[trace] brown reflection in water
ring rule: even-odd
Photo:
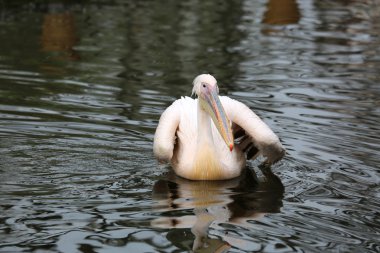
[[[77,52],[73,50],[73,46],[77,43],[78,39],[76,34],[75,21],[72,13],[68,12],[62,13],[48,13],[44,15],[42,27],[42,34],[41,38],[42,44],[42,50],[48,52],[56,52],[60,53],[57,59],[72,60],[77,60],[80,58]]]
[[[270,0],[267,4],[267,10],[264,15],[263,21],[262,22],[266,24],[275,25],[281,25],[294,24],[298,23],[298,22],[300,18],[300,14],[298,6],[296,0]]]
[[[185,228],[191,228],[191,232],[195,236],[192,248],[195,252],[223,252],[232,246],[244,249],[245,241],[227,233],[221,233],[217,235],[221,238],[208,238],[208,229],[213,222],[243,225],[247,227],[253,227],[254,225],[246,221],[261,219],[265,214],[280,212],[284,192],[284,188],[279,178],[266,168],[264,180],[259,180],[251,171],[247,170],[246,174],[236,179],[225,181],[190,181],[170,174],[167,179],[157,181],[153,189],[153,197],[157,202],[156,209],[173,210],[182,210],[193,209],[193,213],[186,215],[179,216],[161,217],[153,220],[151,224],[153,227],[166,228],[171,228],[167,237],[175,246],[189,239],[189,238],[180,238],[182,233],[178,232]],[[174,233],[177,236],[170,236]]]

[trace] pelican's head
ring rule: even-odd
[[[194,79],[193,84],[193,95],[194,93],[198,96],[201,109],[209,114],[222,137],[225,142],[231,151],[232,151],[234,145],[234,141],[231,127],[231,123],[225,112],[223,107],[220,101],[218,96],[219,90],[216,79],[212,75],[206,74],[201,74]]]

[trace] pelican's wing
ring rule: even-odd
[[[173,151],[175,143],[176,136],[176,132],[180,122],[181,114],[177,101],[176,101],[164,111],[160,118],[159,123],[156,129],[154,140],[153,148],[154,154],[159,161],[169,162],[173,155]]]
[[[161,116],[155,134],[154,139],[153,150],[155,155],[159,161],[170,162],[173,157],[173,153],[179,152],[176,155],[181,157],[186,154],[182,154],[183,150],[179,151],[175,149],[177,148],[181,142],[186,143],[186,147],[194,147],[197,137],[197,101],[189,97],[181,97],[181,98],[173,102],[173,104],[166,109]]]
[[[240,149],[246,152],[248,159],[255,158],[260,154],[267,158],[266,163],[273,164],[282,158],[285,154],[285,150],[279,140],[279,139],[267,125],[250,109],[242,103],[225,96],[221,96],[220,98],[227,115],[231,119],[235,138],[238,138],[238,145]]]

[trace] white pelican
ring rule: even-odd
[[[270,165],[284,157],[285,151],[278,138],[266,124],[252,111],[244,104],[228,97],[218,95],[219,91],[216,79],[208,74],[201,74],[193,80],[193,93],[197,95],[198,99],[183,97],[177,100],[162,113],[155,134],[153,148],[155,155],[160,162],[170,162],[176,174],[182,177],[192,180],[222,180],[229,179],[239,176],[246,164],[245,151],[248,159],[254,159],[260,154],[267,158],[265,164]],[[237,141],[234,145],[234,136]]]

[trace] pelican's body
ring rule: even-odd
[[[170,162],[176,174],[182,177],[193,180],[221,180],[233,178],[239,176],[246,163],[245,152],[251,153],[247,158],[256,157],[260,154],[267,157],[267,163],[271,164],[282,158],[285,152],[278,138],[263,121],[245,105],[237,101],[224,96],[219,96],[216,81],[212,76],[203,74],[194,79],[194,92],[198,95],[198,99],[183,97],[175,101],[161,116],[154,138],[154,153],[158,160]],[[241,134],[237,144],[234,144],[234,135]]]

